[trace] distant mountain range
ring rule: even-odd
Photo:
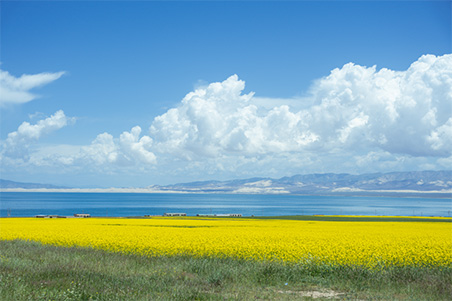
[[[226,193],[258,193],[313,194],[349,194],[402,192],[409,193],[417,192],[448,193],[452,192],[452,171],[421,171],[417,172],[399,172],[364,174],[360,175],[342,174],[319,174],[297,175],[278,179],[266,178],[254,178],[238,180],[224,181],[208,181],[185,183],[163,186],[150,186],[149,188],[162,191]]]
[[[12,189],[16,188],[31,189],[43,189],[41,188],[50,189],[66,189],[69,187],[57,186],[48,184],[32,183],[27,183],[17,182],[1,179],[0,180],[0,188],[5,188]]]
[[[424,194],[439,195],[452,198],[452,170],[447,171],[428,171],[406,172],[377,173],[357,175],[328,173],[322,174],[295,175],[278,179],[266,178],[255,178],[224,181],[202,181],[161,186],[157,185],[152,185],[145,188],[130,188],[88,189],[70,188],[45,184],[16,182],[0,179],[0,189],[5,191],[20,190],[29,190],[68,191],[81,192],[90,191],[159,193],[157,192],[196,193],[278,194],[325,194],[348,195],[401,195]]]

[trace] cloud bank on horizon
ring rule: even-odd
[[[452,162],[452,53],[443,56],[423,55],[405,71],[395,71],[384,68],[367,67],[349,63],[333,70],[329,75],[315,81],[304,98],[299,99],[301,109],[284,103],[284,99],[278,99],[278,105],[270,107],[261,104],[253,92],[244,95],[245,82],[234,75],[221,82],[216,82],[188,93],[177,106],[154,118],[146,134],[139,125],[115,138],[107,132],[99,134],[89,145],[71,147],[71,151],[60,151],[62,147],[39,148],[39,138],[73,123],[74,119],[66,116],[62,110],[34,125],[24,122],[2,142],[1,157],[2,168],[59,168],[83,170],[94,173],[184,173],[195,178],[202,175],[269,176],[281,176],[296,173],[325,172],[364,172],[397,170],[450,169]],[[13,79],[6,71],[2,71],[0,81],[2,91],[11,91],[1,103],[20,103],[33,99],[27,90],[58,79],[64,73],[41,74]]]

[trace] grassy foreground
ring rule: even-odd
[[[149,300],[153,299],[174,300],[274,299],[333,298],[352,300],[380,299],[437,300],[450,300],[452,296],[452,267],[425,268],[415,267],[394,267],[381,270],[371,270],[358,267],[334,267],[323,265],[290,265],[274,262],[261,262],[229,259],[209,258],[197,258],[180,256],[170,257],[149,257],[76,247],[56,247],[33,242],[15,241],[0,241],[0,300]]]

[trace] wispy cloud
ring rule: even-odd
[[[66,72],[46,73],[48,72],[31,75],[25,74],[19,77],[15,77],[10,74],[6,71],[0,69],[0,107],[17,104],[25,103],[30,101],[40,96],[29,92],[33,89],[50,83],[56,80],[62,76]]]

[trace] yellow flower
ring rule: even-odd
[[[336,265],[360,265],[372,268],[388,266],[450,266],[452,262],[452,224],[446,220],[435,222],[345,222],[279,220],[193,218],[162,218],[147,219],[126,219],[100,218],[80,219],[74,218],[60,219],[12,218],[0,218],[0,240],[22,239],[60,246],[79,246],[95,248],[116,252],[133,253],[149,256],[167,256],[180,255],[220,257],[229,257],[253,260],[282,261],[289,263],[312,263]]]

